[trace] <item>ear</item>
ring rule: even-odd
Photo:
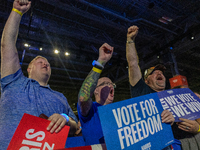
[[[97,87],[94,92],[95,95],[99,93],[98,92]]]
[[[27,68],[27,72],[29,73],[31,68]]]
[[[145,78],[145,83],[148,84],[150,82],[146,79]]]

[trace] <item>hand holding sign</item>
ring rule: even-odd
[[[164,110],[161,114],[162,123],[170,123],[172,125],[173,124],[175,120],[171,112],[167,110]]]
[[[49,125],[49,121],[45,119],[44,119],[34,116],[28,114],[24,114],[19,124],[7,149],[7,150],[26,149],[59,149],[64,148],[65,144],[69,132],[69,128],[71,127],[67,126],[63,127],[62,131],[57,134],[48,132],[46,129],[47,125]]]
[[[199,128],[199,124],[194,120],[190,120],[182,118],[180,118],[178,119],[184,122],[178,122],[177,124],[178,126],[181,130],[195,134],[198,133]]]
[[[67,120],[61,115],[56,113],[54,114],[47,119],[52,122],[48,125],[47,129],[49,132],[49,129],[52,134],[54,131],[57,133],[64,127],[67,122]]]

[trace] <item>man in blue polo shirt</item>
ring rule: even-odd
[[[89,145],[105,143],[101,125],[99,116],[98,111],[98,107],[100,106],[109,104],[113,102],[114,98],[114,90],[115,86],[109,78],[105,77],[99,78],[105,64],[109,61],[112,56],[113,52],[113,47],[112,47],[106,43],[104,43],[99,49],[99,56],[98,60],[93,62],[93,68],[84,81],[81,88],[79,92],[78,101],[78,107],[77,105],[78,114],[81,124],[82,129],[82,133],[85,143],[85,145]],[[93,93],[95,97],[95,102],[92,101],[92,97]]]
[[[70,107],[64,95],[58,92],[54,91],[49,87],[48,83],[51,73],[51,68],[49,63],[45,57],[39,56],[32,60],[27,69],[30,78],[25,77],[22,72],[19,61],[18,53],[16,47],[16,43],[19,27],[20,21],[23,14],[28,11],[31,6],[31,2],[27,0],[15,0],[13,4],[13,8],[7,21],[2,35],[1,46],[1,84],[2,90],[0,104],[0,149],[3,150],[7,149],[8,145],[24,113],[27,113],[35,116],[39,116],[40,114],[44,114],[50,118],[47,119],[51,121],[47,128],[51,133],[58,132],[66,125],[70,125],[70,131],[69,135],[73,135],[75,133],[77,124],[76,125],[77,119]]]

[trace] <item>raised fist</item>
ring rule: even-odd
[[[21,11],[23,15],[25,13],[30,9],[31,5],[31,1],[25,0],[15,0],[13,4],[13,8],[14,8],[20,11],[20,13]]]
[[[106,43],[104,43],[99,49],[99,55],[98,62],[99,62],[103,65],[105,65],[111,58],[113,53],[114,47],[113,47]]]
[[[132,26],[128,28],[127,37],[127,41],[133,40],[134,41],[136,36],[137,36],[139,28],[138,27],[133,25],[134,26]]]

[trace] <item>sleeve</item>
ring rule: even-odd
[[[66,103],[67,107],[66,110],[67,108],[67,113],[66,114],[72,118],[72,120],[73,118],[75,122],[78,123],[78,120],[76,116],[72,110],[66,98]],[[64,96],[64,95],[63,94],[63,96]]]
[[[70,106],[69,105],[69,109],[68,116],[69,116],[74,119],[75,122],[78,123],[77,117],[75,115],[72,110]]]
[[[1,79],[1,87],[2,93],[6,88],[7,87],[15,81],[19,79],[21,79],[19,78],[23,76],[23,74],[21,68],[16,72],[17,73],[11,74]]]
[[[77,104],[77,109],[79,118],[82,122],[86,122],[92,118],[93,115],[94,117],[94,113],[98,110],[94,108],[96,108],[94,103],[93,101],[92,106],[87,116],[85,117],[81,115],[80,110],[80,108]]]

